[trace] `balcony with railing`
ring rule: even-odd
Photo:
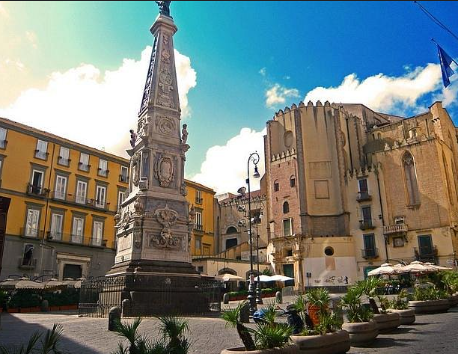
[[[59,156],[58,159],[58,164],[63,166],[67,166],[68,167],[70,163],[71,159],[62,157],[63,156]]]
[[[128,176],[127,174],[123,175],[125,174],[120,174],[119,177],[119,182],[128,183]]]
[[[98,175],[104,177],[108,177],[109,171],[110,170],[106,169],[98,168]]]
[[[421,247],[417,248],[417,247],[414,248],[415,258],[417,261],[426,262],[437,263],[438,257],[438,251],[437,246],[434,246],[430,247]]]
[[[364,192],[358,192],[356,198],[357,202],[361,202],[370,201],[372,200],[372,196],[366,191]]]
[[[203,198],[199,197],[196,197],[195,200],[196,204],[202,204],[203,202]]]
[[[86,246],[103,247],[115,248],[115,242],[108,243],[108,240],[101,238],[96,238],[94,237],[75,234],[70,234],[59,232],[47,231],[47,240],[51,242],[64,243],[69,244]]]
[[[408,232],[408,226],[405,224],[397,224],[393,225],[387,225],[383,227],[383,232],[385,235],[398,234],[404,234]]]
[[[203,231],[203,225],[199,224],[195,224],[194,226],[194,230],[199,231]]]
[[[18,257],[18,268],[20,269],[27,270],[31,270],[36,268],[37,260],[36,258],[32,258],[28,259],[21,256],[22,257]]]
[[[51,198],[55,200],[66,200],[66,193],[61,191],[53,191],[52,194]]]
[[[46,197],[49,192],[49,189],[45,188],[44,188],[41,186],[36,185],[29,183],[27,186],[26,194],[31,195],[42,197]]]
[[[47,160],[49,154],[48,152],[36,149],[35,152],[35,158],[43,160]]]
[[[359,228],[362,230],[368,230],[373,229],[376,227],[373,225],[373,221],[371,219],[367,219],[365,220],[360,220],[359,223]]]
[[[78,166],[79,170],[87,172],[89,172],[91,166],[90,164],[86,164],[82,162],[79,162]]]
[[[365,249],[361,249],[363,259],[373,259],[379,257],[379,255],[378,248],[374,248],[370,249],[366,248]]]

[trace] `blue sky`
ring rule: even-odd
[[[262,130],[275,111],[305,98],[318,99],[355,100],[389,113],[411,115],[426,108],[436,99],[445,98],[449,112],[458,121],[455,99],[458,88],[454,80],[448,91],[443,91],[439,78],[437,63],[437,51],[430,39],[434,37],[452,57],[458,57],[458,42],[428,19],[413,2],[184,2],[172,2],[171,11],[179,30],[175,36],[175,47],[183,56],[183,75],[187,77],[187,121],[191,148],[188,153],[186,174],[223,191],[224,185],[216,171],[230,158],[229,168],[236,183],[225,182],[228,190],[234,189],[243,177],[246,149],[261,149]],[[146,71],[142,72],[141,53],[153,42],[149,29],[157,14],[157,5],[151,2],[0,2],[0,41],[4,43],[0,57],[0,115],[40,127],[99,148],[103,146],[110,151],[121,152],[127,145],[125,130],[135,123]],[[110,139],[93,136],[75,124],[72,114],[44,113],[52,103],[59,100],[60,113],[70,103],[81,108],[78,114],[102,122],[122,127],[122,134],[114,131],[108,135]],[[458,2],[420,2],[453,30],[458,33]],[[101,108],[123,103],[123,91],[113,85],[124,87],[127,105],[112,110],[124,113],[118,117]],[[78,79],[95,90],[90,98],[85,98],[77,86]],[[106,70],[118,75],[112,84]],[[60,89],[53,91],[51,82],[60,82]],[[34,101],[38,108],[34,111],[23,108],[32,106]],[[68,96],[63,92],[68,85]],[[347,76],[346,86],[341,84]]]

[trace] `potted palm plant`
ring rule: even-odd
[[[438,313],[443,312],[447,312],[450,307],[450,303],[448,299],[447,294],[443,291],[438,290],[433,284],[421,284],[415,287],[413,296],[413,300],[408,302],[409,308],[414,310],[415,314]]]
[[[414,323],[416,318],[415,317],[415,313],[413,309],[409,309],[407,297],[409,296],[404,288],[397,296],[396,298],[389,302],[389,308],[386,310],[390,313],[399,313],[401,325],[409,325]]]
[[[362,292],[369,298],[369,302],[373,313],[374,313],[373,319],[377,324],[377,326],[379,333],[385,333],[390,332],[400,326],[400,315],[396,313],[389,313],[386,311],[387,303],[387,299],[382,296],[377,295],[377,289],[381,287],[382,281],[375,277],[370,277],[362,281],[357,282],[356,286],[360,288]],[[378,297],[381,307],[379,308],[376,303],[374,297]]]
[[[454,307],[458,305],[458,273],[453,271],[445,271],[447,272],[443,272],[441,281],[442,281],[445,291],[448,291],[447,292],[449,296],[450,307]]]
[[[244,347],[233,348],[223,350],[221,354],[245,353],[260,354],[283,354],[296,353],[298,350],[296,346],[288,345],[293,329],[285,323],[275,323],[276,312],[274,305],[270,305],[265,311],[263,321],[256,324],[256,328],[249,328],[240,322],[240,313],[246,302],[239,304],[236,308],[223,312],[222,317],[226,322],[227,326],[235,327],[243,343]]]
[[[346,331],[342,330],[342,322],[336,312],[331,312],[329,308],[330,297],[327,289],[315,289],[306,294],[306,298],[309,306],[309,316],[311,307],[316,310],[318,318],[314,322],[312,318],[312,328],[307,327],[298,335],[291,336],[292,341],[296,344],[300,351],[310,354],[319,354],[324,353],[329,354],[346,353],[350,348],[350,340],[349,335]]]
[[[378,335],[378,327],[376,322],[372,320],[373,314],[369,308],[363,306],[361,300],[362,292],[361,288],[355,287],[350,287],[347,292],[346,295],[341,298],[341,306],[347,310],[346,316],[348,321],[342,325],[342,329],[349,333],[351,346],[365,346],[370,344],[375,340]]]

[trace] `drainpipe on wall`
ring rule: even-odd
[[[384,211],[382,202],[381,191],[378,168],[375,172],[377,180],[378,191],[380,207],[381,212],[382,224],[382,231],[385,225],[384,216]],[[388,251],[388,244],[386,236],[384,234],[385,246],[386,261],[387,263],[389,258]]]

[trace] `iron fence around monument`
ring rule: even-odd
[[[118,276],[116,277],[102,277],[86,280],[81,285],[79,307],[78,311],[80,316],[93,317],[108,317],[108,314],[111,307],[117,306],[121,307],[122,298],[121,297],[125,284],[125,276]]]
[[[116,276],[112,277],[103,277],[87,280],[82,283],[80,293],[79,310],[79,316],[100,318],[107,317],[111,308],[116,306],[122,308],[123,292],[125,297],[126,280],[126,276]],[[197,294],[204,299],[205,305],[196,312],[196,308],[192,298],[188,299],[187,306],[181,307],[180,313],[171,312],[170,314],[179,315],[208,315],[221,312],[222,290],[222,283],[213,279],[200,278],[197,282],[194,288]],[[174,308],[174,298],[173,293],[181,290],[179,283],[171,282],[163,282],[160,290],[154,300],[156,307],[167,309]],[[157,315],[164,315],[163,311]],[[131,305],[135,308],[135,302]]]

